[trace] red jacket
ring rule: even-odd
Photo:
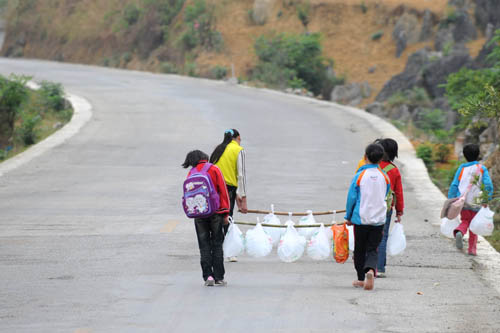
[[[208,170],[209,177],[210,176],[214,186],[219,195],[220,199],[220,206],[216,213],[218,214],[229,215],[229,196],[227,190],[226,184],[224,180],[223,176],[220,170],[217,166],[213,165]],[[207,161],[202,159],[196,167],[199,172]],[[193,168],[189,171],[188,176],[192,174]]]
[[[391,164],[395,167],[387,172],[388,177],[389,176],[391,184],[391,188],[394,193],[395,199],[393,203],[393,207],[395,204],[396,210],[396,215],[403,215],[404,205],[403,190],[401,178],[401,175],[398,168],[392,163],[387,161],[380,161],[379,165],[381,169],[384,169],[387,165]]]

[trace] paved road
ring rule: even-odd
[[[407,208],[404,220],[409,247],[402,256],[389,259],[388,278],[376,280],[376,291],[366,292],[349,287],[356,275],[351,260],[342,265],[331,262],[315,262],[305,257],[292,264],[281,263],[275,253],[261,260],[242,256],[239,263],[226,263],[228,288],[203,288],[196,239],[192,223],[183,216],[179,202],[185,171],[180,166],[187,152],[197,147],[209,153],[221,139],[225,128],[234,127],[240,130],[248,158],[249,206],[263,209],[273,202],[278,210],[339,209],[344,205],[347,186],[364,146],[380,135],[370,123],[338,108],[276,94],[204,80],[36,61],[16,61],[0,59],[0,73],[26,73],[38,80],[46,79],[63,83],[67,90],[88,99],[93,106],[93,118],[78,134],[63,144],[0,178],[0,332],[192,332],[197,331],[280,332],[497,332],[500,328],[500,295],[483,276],[481,268],[472,259],[457,251],[431,224],[433,219],[411,183],[405,182]],[[239,220],[250,220],[255,217],[238,215]]]

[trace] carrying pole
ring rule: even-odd
[[[316,216],[320,215],[330,215],[338,213],[343,213],[347,211],[345,210],[338,210],[334,211],[314,212],[311,214]],[[258,210],[253,210],[249,209],[248,208],[247,213],[260,214],[270,214],[271,212],[272,211]],[[308,214],[309,213],[294,212],[296,213],[292,213],[292,216],[307,216]],[[275,215],[278,215],[289,216],[289,212],[274,212]]]

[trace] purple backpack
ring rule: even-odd
[[[220,208],[220,199],[208,171],[212,164],[206,162],[202,169],[199,171],[194,167],[191,173],[184,182],[183,187],[184,194],[182,200],[184,210],[188,218],[203,218],[211,216]]]

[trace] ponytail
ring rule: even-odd
[[[217,146],[212,153],[210,157],[210,163],[214,163],[213,164],[217,163],[224,152],[228,144],[234,139],[240,136],[239,132],[235,129],[230,129],[225,131],[224,136],[222,143]]]

